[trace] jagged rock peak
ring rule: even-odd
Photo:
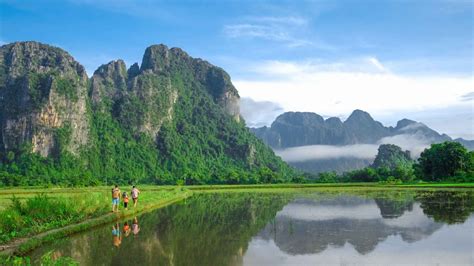
[[[341,125],[341,127],[343,123],[342,122],[340,118],[336,117],[331,117],[327,119],[326,118],[325,122],[330,125]]]
[[[237,120],[241,119],[240,118],[239,96],[236,89],[231,82],[230,76],[222,69],[213,65],[208,62],[201,59],[195,59],[179,48],[173,48],[169,49],[166,45],[161,44],[148,47],[145,51],[140,69],[140,73],[151,73],[169,76],[177,72],[185,72],[191,74],[196,81],[202,84],[217,103],[224,108],[226,112]]]
[[[418,122],[408,119],[404,118],[406,119],[403,119],[397,122],[397,124],[395,128],[396,129],[398,130],[406,127],[410,125],[417,124]]]
[[[324,123],[324,118],[321,116],[315,113],[309,112],[285,112],[277,117],[274,123],[281,123],[297,125],[310,125]]]
[[[361,121],[374,121],[374,120],[369,113],[359,109],[355,109],[347,119],[345,122],[349,122],[354,121],[358,122]]]
[[[119,91],[124,91],[127,87],[127,83],[128,75],[125,63],[124,61],[119,59],[110,62],[106,64],[101,65],[94,73],[91,79],[91,96],[93,104],[96,106],[104,100],[104,98],[113,99],[117,97]]]
[[[142,71],[151,70],[155,72],[163,71],[170,67],[171,60],[182,61],[186,61],[190,62],[194,59],[185,52],[179,48],[173,48],[169,49],[166,45],[162,44],[157,45],[153,45],[146,48],[142,61],[142,64],[140,70]]]
[[[109,76],[118,74],[122,74],[121,75],[127,72],[126,67],[126,65],[124,61],[120,59],[116,60],[114,60],[109,62],[109,63],[101,65],[94,73],[94,75]]]
[[[58,69],[77,72],[77,74],[83,78],[88,78],[84,67],[77,62],[70,54],[60,48],[33,41],[27,41],[25,42],[16,42],[4,45],[0,47],[2,53],[0,55],[8,67],[6,70],[8,75],[18,76],[26,74],[30,71],[36,71],[39,73],[46,73],[54,69]]]
[[[137,76],[140,72],[140,68],[138,64],[139,63],[133,63],[135,64],[131,65],[127,72],[128,76],[128,79],[131,79]]]

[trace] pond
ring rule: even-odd
[[[407,265],[474,265],[474,191],[435,190],[359,191],[332,192],[314,190],[302,192],[238,192],[196,194],[184,201],[149,213],[75,235],[43,246],[29,254],[35,262],[44,254],[50,252],[53,257],[70,256],[82,265],[316,265]]]

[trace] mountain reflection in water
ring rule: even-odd
[[[120,245],[114,245],[116,223],[70,237],[42,247],[30,254],[35,262],[43,254],[52,251],[55,256],[70,256],[83,265],[254,265],[375,264],[379,265],[414,264],[472,265],[474,216],[474,202],[473,191],[385,191],[340,192],[336,193],[323,192],[291,193],[226,193],[198,194],[184,202],[119,223],[121,231]],[[133,233],[135,223],[140,232]]]

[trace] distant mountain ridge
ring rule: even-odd
[[[397,122],[396,127],[391,126],[387,127],[372,118],[370,114],[361,110],[354,110],[348,118],[343,122],[338,117],[333,117],[325,119],[320,115],[309,112],[286,112],[277,117],[270,127],[251,128],[250,130],[258,137],[275,150],[312,145],[329,145],[340,146],[360,144],[371,144],[390,143],[396,139],[399,141],[414,139],[421,141],[427,144],[436,143],[452,140],[452,138],[445,134],[441,134],[422,123],[408,119],[403,119]],[[334,159],[293,162],[290,163],[297,168],[311,172],[329,171],[334,170],[339,172],[363,167],[370,164],[370,160],[353,158],[340,158]],[[460,143],[470,150],[474,150],[474,140],[467,140],[459,138],[454,140]]]
[[[405,134],[416,135],[429,139],[434,142],[439,142],[453,139],[445,134],[440,134],[422,123],[407,119],[400,120],[395,127],[387,127],[372,118],[370,114],[361,110],[356,110],[343,122],[336,117],[325,119],[319,114],[308,112],[286,112],[277,117],[270,127],[250,128],[254,133],[272,148],[277,149],[308,145],[339,145],[362,144],[376,144],[381,138]],[[454,140],[462,143],[467,146],[472,145],[474,141],[461,139]]]

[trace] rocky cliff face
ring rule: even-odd
[[[325,121],[321,116],[314,113],[304,112],[288,112],[282,115],[281,115],[272,123],[271,128],[272,133],[264,133],[270,138],[267,143],[271,143],[273,148],[282,148],[308,145],[327,144],[336,145],[342,143],[346,143],[350,142],[349,136],[343,126],[342,122],[337,118],[332,118]]]
[[[169,48],[164,45],[152,45],[145,50],[141,65],[135,63],[128,69],[123,60],[115,60],[99,67],[89,80],[82,66],[63,50],[35,42],[24,42],[5,45],[0,48],[0,170],[21,176],[30,175],[41,176],[47,182],[64,182],[66,173],[77,183],[86,183],[105,181],[146,180],[150,182],[171,184],[184,179],[192,183],[225,183],[229,177],[235,184],[243,174],[248,179],[244,182],[259,182],[260,170],[266,174],[266,182],[274,182],[274,178],[292,175],[292,170],[267,147],[245,128],[244,123],[240,122],[239,105],[239,96],[228,75],[224,70],[200,59],[193,58],[178,48]],[[45,166],[36,154],[55,159]],[[30,158],[36,165],[23,162],[22,158]],[[87,175],[91,181],[83,181],[82,175]],[[22,168],[8,166],[23,163]],[[56,173],[58,177],[50,178],[50,172]]]
[[[127,70],[125,64],[122,60],[116,60],[100,66],[94,73],[91,79],[91,100],[94,107],[99,108],[111,108],[114,102],[120,99],[127,90],[127,83],[128,75]]]
[[[5,45],[0,48],[0,64],[1,68],[0,87],[0,96],[1,150],[18,150],[25,146],[32,145],[31,150],[45,156],[51,155],[55,150],[64,149],[76,154],[81,146],[85,145],[88,140],[88,122],[86,114],[86,103],[88,78],[83,67],[78,63],[67,53],[57,48],[35,42],[24,42]],[[69,135],[64,143],[59,143],[60,133]]]
[[[142,64],[140,70],[141,73],[152,73],[156,75],[163,75],[172,78],[173,73],[184,73],[194,80],[200,83],[214,99],[229,115],[233,116],[236,120],[240,120],[239,100],[240,98],[237,91],[231,82],[228,74],[222,69],[212,65],[204,60],[192,58],[182,50],[178,48],[173,48],[169,49],[164,45],[154,45],[147,48],[143,57]]]
[[[374,143],[382,138],[387,136],[391,133],[389,128],[384,127],[381,123],[374,120],[370,115],[370,114],[361,110],[355,110],[348,118],[344,123],[344,126],[347,132],[352,136],[350,144],[361,143]]]
[[[239,110],[239,96],[228,75],[225,71],[200,59],[194,59],[179,48],[169,48],[164,45],[154,45],[147,48],[143,57],[141,67],[134,63],[127,72],[125,64],[122,60],[116,60],[104,65],[100,66],[91,79],[91,97],[94,107],[111,111],[113,115],[137,134],[144,133],[156,138],[162,123],[172,120],[174,108],[179,96],[184,93],[183,89],[189,89],[180,87],[175,81],[177,75],[186,79],[199,83],[205,92],[211,95],[216,103],[222,107],[224,111],[238,121],[240,117]],[[136,110],[132,114],[130,110]]]

